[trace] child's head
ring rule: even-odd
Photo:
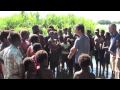
[[[54,31],[50,31],[49,34],[50,37],[53,38],[54,38]]]
[[[110,40],[110,36],[111,37],[109,32],[106,32],[105,37],[105,38],[109,38]]]
[[[66,33],[67,35],[68,29],[68,28],[64,28],[63,30],[65,35]]]
[[[33,52],[35,53],[40,50],[42,49],[42,45],[39,43],[34,43],[33,46]]]
[[[101,36],[104,36],[105,32],[104,30],[101,30]]]
[[[95,31],[95,35],[97,35],[98,37],[99,33],[99,29],[96,29]]]
[[[91,30],[87,30],[87,35],[91,35]]]
[[[3,30],[0,34],[0,40],[1,42],[5,42],[8,41],[7,38],[10,32],[11,31],[6,30],[4,32]]]
[[[25,30],[22,30],[20,33],[21,38],[25,40],[29,38],[29,31]]]
[[[40,65],[40,67],[44,67],[42,68],[48,67],[48,53],[44,50],[40,50],[36,52],[35,56],[37,61]]]
[[[31,57],[26,57],[23,61],[24,67],[26,72],[27,71],[34,72],[35,70],[35,66],[34,62]]]
[[[40,41],[38,35],[34,34],[30,37],[30,41],[33,45],[35,43],[39,43]]]
[[[54,28],[52,25],[48,27],[51,28],[53,31],[54,29]]]
[[[33,34],[40,34],[40,30],[38,25],[34,25],[32,28]]]
[[[83,70],[87,69],[89,67],[90,63],[90,56],[87,54],[81,54],[79,58],[79,64]]]

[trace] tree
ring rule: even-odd
[[[111,21],[109,20],[99,20],[98,23],[103,25],[106,24],[111,24]]]

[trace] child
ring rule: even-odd
[[[33,58],[27,57],[23,60],[23,62],[25,70],[25,79],[36,79],[36,71],[37,73],[34,62],[32,59]]]
[[[100,60],[100,39],[99,30],[98,28],[95,32],[94,42],[95,44],[94,48],[94,52],[96,63],[96,76],[98,76],[98,63]]]
[[[20,49],[25,59],[26,55],[27,57],[26,53],[28,48],[30,44],[28,40],[29,36],[29,32],[25,30],[24,30],[20,32],[21,40],[21,42]]]
[[[67,63],[68,62],[68,58],[67,57],[69,53],[69,50],[70,44],[71,43],[67,42],[67,36],[66,38],[65,36],[64,41],[65,42],[61,43],[62,51],[62,68],[64,68],[64,63],[66,62]]]
[[[35,57],[35,53],[40,50],[42,49],[42,45],[40,43],[36,43],[34,44],[33,45],[33,49],[34,55],[32,57],[33,62],[34,61],[36,68],[36,70],[40,68],[39,62],[38,64]]]
[[[94,39],[91,34],[91,30],[87,30],[87,36],[89,37],[90,41],[90,53],[91,59],[91,63],[92,73],[93,71],[93,64],[92,59],[94,48]]]
[[[68,37],[68,28],[64,28],[63,31],[64,31],[63,36],[64,37]]]
[[[100,56],[99,54],[100,58],[100,76],[101,74],[101,66],[103,68],[102,75],[104,78],[105,65],[105,61],[104,56],[105,50],[102,48],[105,41],[105,34],[104,36],[105,32],[104,30],[101,30],[100,35],[100,51],[99,52]]]
[[[120,39],[116,41],[117,46],[116,55],[116,59],[115,72],[115,77],[116,79],[120,79]]]
[[[67,77],[68,76],[67,73],[69,70],[69,75],[72,74],[73,71],[71,71],[72,69],[70,68],[74,68],[70,65],[72,64],[68,61],[72,61],[67,58],[67,57],[69,53],[70,43],[69,44],[68,40],[66,36],[64,39],[64,41],[65,42],[61,43],[61,57],[62,55],[61,63],[62,65],[61,74],[63,74],[61,78],[63,78]],[[67,68],[66,70],[64,65],[66,62]],[[66,71],[66,75],[65,73]],[[67,79],[68,78],[66,78],[66,79]]]
[[[87,54],[81,54],[79,58],[79,65],[81,66],[81,70],[76,72],[75,73],[73,78],[76,79],[95,79],[95,75],[94,74],[90,72],[90,68],[89,68],[91,61],[90,60],[90,56]]]
[[[108,50],[110,43],[110,33],[108,32],[106,32],[105,37],[105,42],[103,44],[103,48],[105,51],[104,57],[105,63],[105,67],[103,67],[107,69],[106,78],[108,78],[108,67],[110,63],[110,54]]]
[[[40,68],[37,73],[37,78],[40,79],[53,79],[53,74],[51,70],[49,69],[48,68],[48,55],[46,51],[45,50],[41,50],[37,52],[36,52],[35,56],[37,61],[40,65]]]
[[[50,39],[48,40],[48,44],[50,45],[48,45],[50,57],[50,65],[51,71],[52,69],[55,73],[55,67],[57,67],[59,63],[59,54],[60,52],[59,47],[58,40],[54,39],[54,32],[52,31],[50,31]]]
[[[1,43],[0,50],[1,51],[5,48],[9,46],[10,44],[7,38],[10,32],[11,31],[5,30],[3,31],[2,31],[0,35],[0,39]]]
[[[33,44],[35,43],[39,43],[40,40],[39,39],[38,35],[34,34],[30,37],[30,39],[31,45],[28,47],[27,52],[27,57],[30,57],[34,55],[33,48]]]

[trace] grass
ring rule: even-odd
[[[44,18],[39,18],[41,17],[40,14],[36,13],[29,12],[31,13],[24,13],[24,14],[22,13],[14,15],[7,17],[0,18],[0,28],[1,30],[8,29],[13,29],[18,32],[23,29],[28,29],[31,33],[31,30],[32,26],[36,24],[40,26],[43,31],[44,35],[48,34],[47,33],[47,31],[46,31],[49,26],[52,25],[56,28],[54,29],[60,30],[58,29],[62,29],[66,27],[68,27],[66,28],[71,27],[73,31],[74,29],[74,28],[76,25],[81,23],[85,25],[85,28],[86,30],[89,29],[93,32],[95,30],[96,24],[96,23],[91,20],[86,19],[83,17],[78,17],[71,14],[62,16],[55,15],[53,14],[49,14]]]

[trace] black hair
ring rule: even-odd
[[[34,43],[33,46],[33,50],[35,53],[41,49],[42,49],[42,45],[39,43]]]
[[[87,30],[87,34],[89,31],[91,34],[91,30]]]
[[[85,32],[84,27],[84,25],[82,24],[78,24],[76,27],[77,30],[81,30],[82,34],[83,33]]]
[[[79,63],[81,67],[82,68],[87,68],[90,64],[90,56],[87,54],[81,54],[79,58]]]
[[[55,28],[51,25],[51,26],[48,27],[52,29],[53,29]]]
[[[60,33],[63,33],[63,31],[61,30],[57,31]]]
[[[101,30],[101,33],[105,33],[105,30]]]
[[[32,30],[38,30],[39,28],[39,26],[38,25],[34,25],[32,28]]]
[[[68,31],[68,28],[64,28],[63,31]]]
[[[99,28],[98,28],[95,30],[99,32]]]
[[[0,38],[1,42],[4,42],[4,39],[7,39],[8,36],[10,32],[11,31],[5,30],[0,33]]]
[[[48,53],[44,50],[39,50],[39,51],[35,53],[37,54],[35,54],[37,62],[41,64],[46,60],[48,60]]]
[[[24,67],[26,72],[27,71],[29,70],[29,65],[35,64],[34,63],[34,62],[31,57],[26,57],[23,61]]]
[[[31,41],[34,45],[34,43],[38,43],[39,38],[38,35],[34,34],[30,37],[30,43]]]
[[[105,36],[109,36],[110,38],[110,33],[108,32],[106,32]]]
[[[20,33],[21,37],[24,37],[25,35],[29,35],[29,31],[25,30],[22,30]]]
[[[19,34],[15,32],[11,32],[8,36],[8,40],[9,40],[11,44],[15,44],[18,40],[22,40],[21,39]]]
[[[38,25],[34,25],[32,28],[33,34],[37,34],[39,30],[40,30]]]

